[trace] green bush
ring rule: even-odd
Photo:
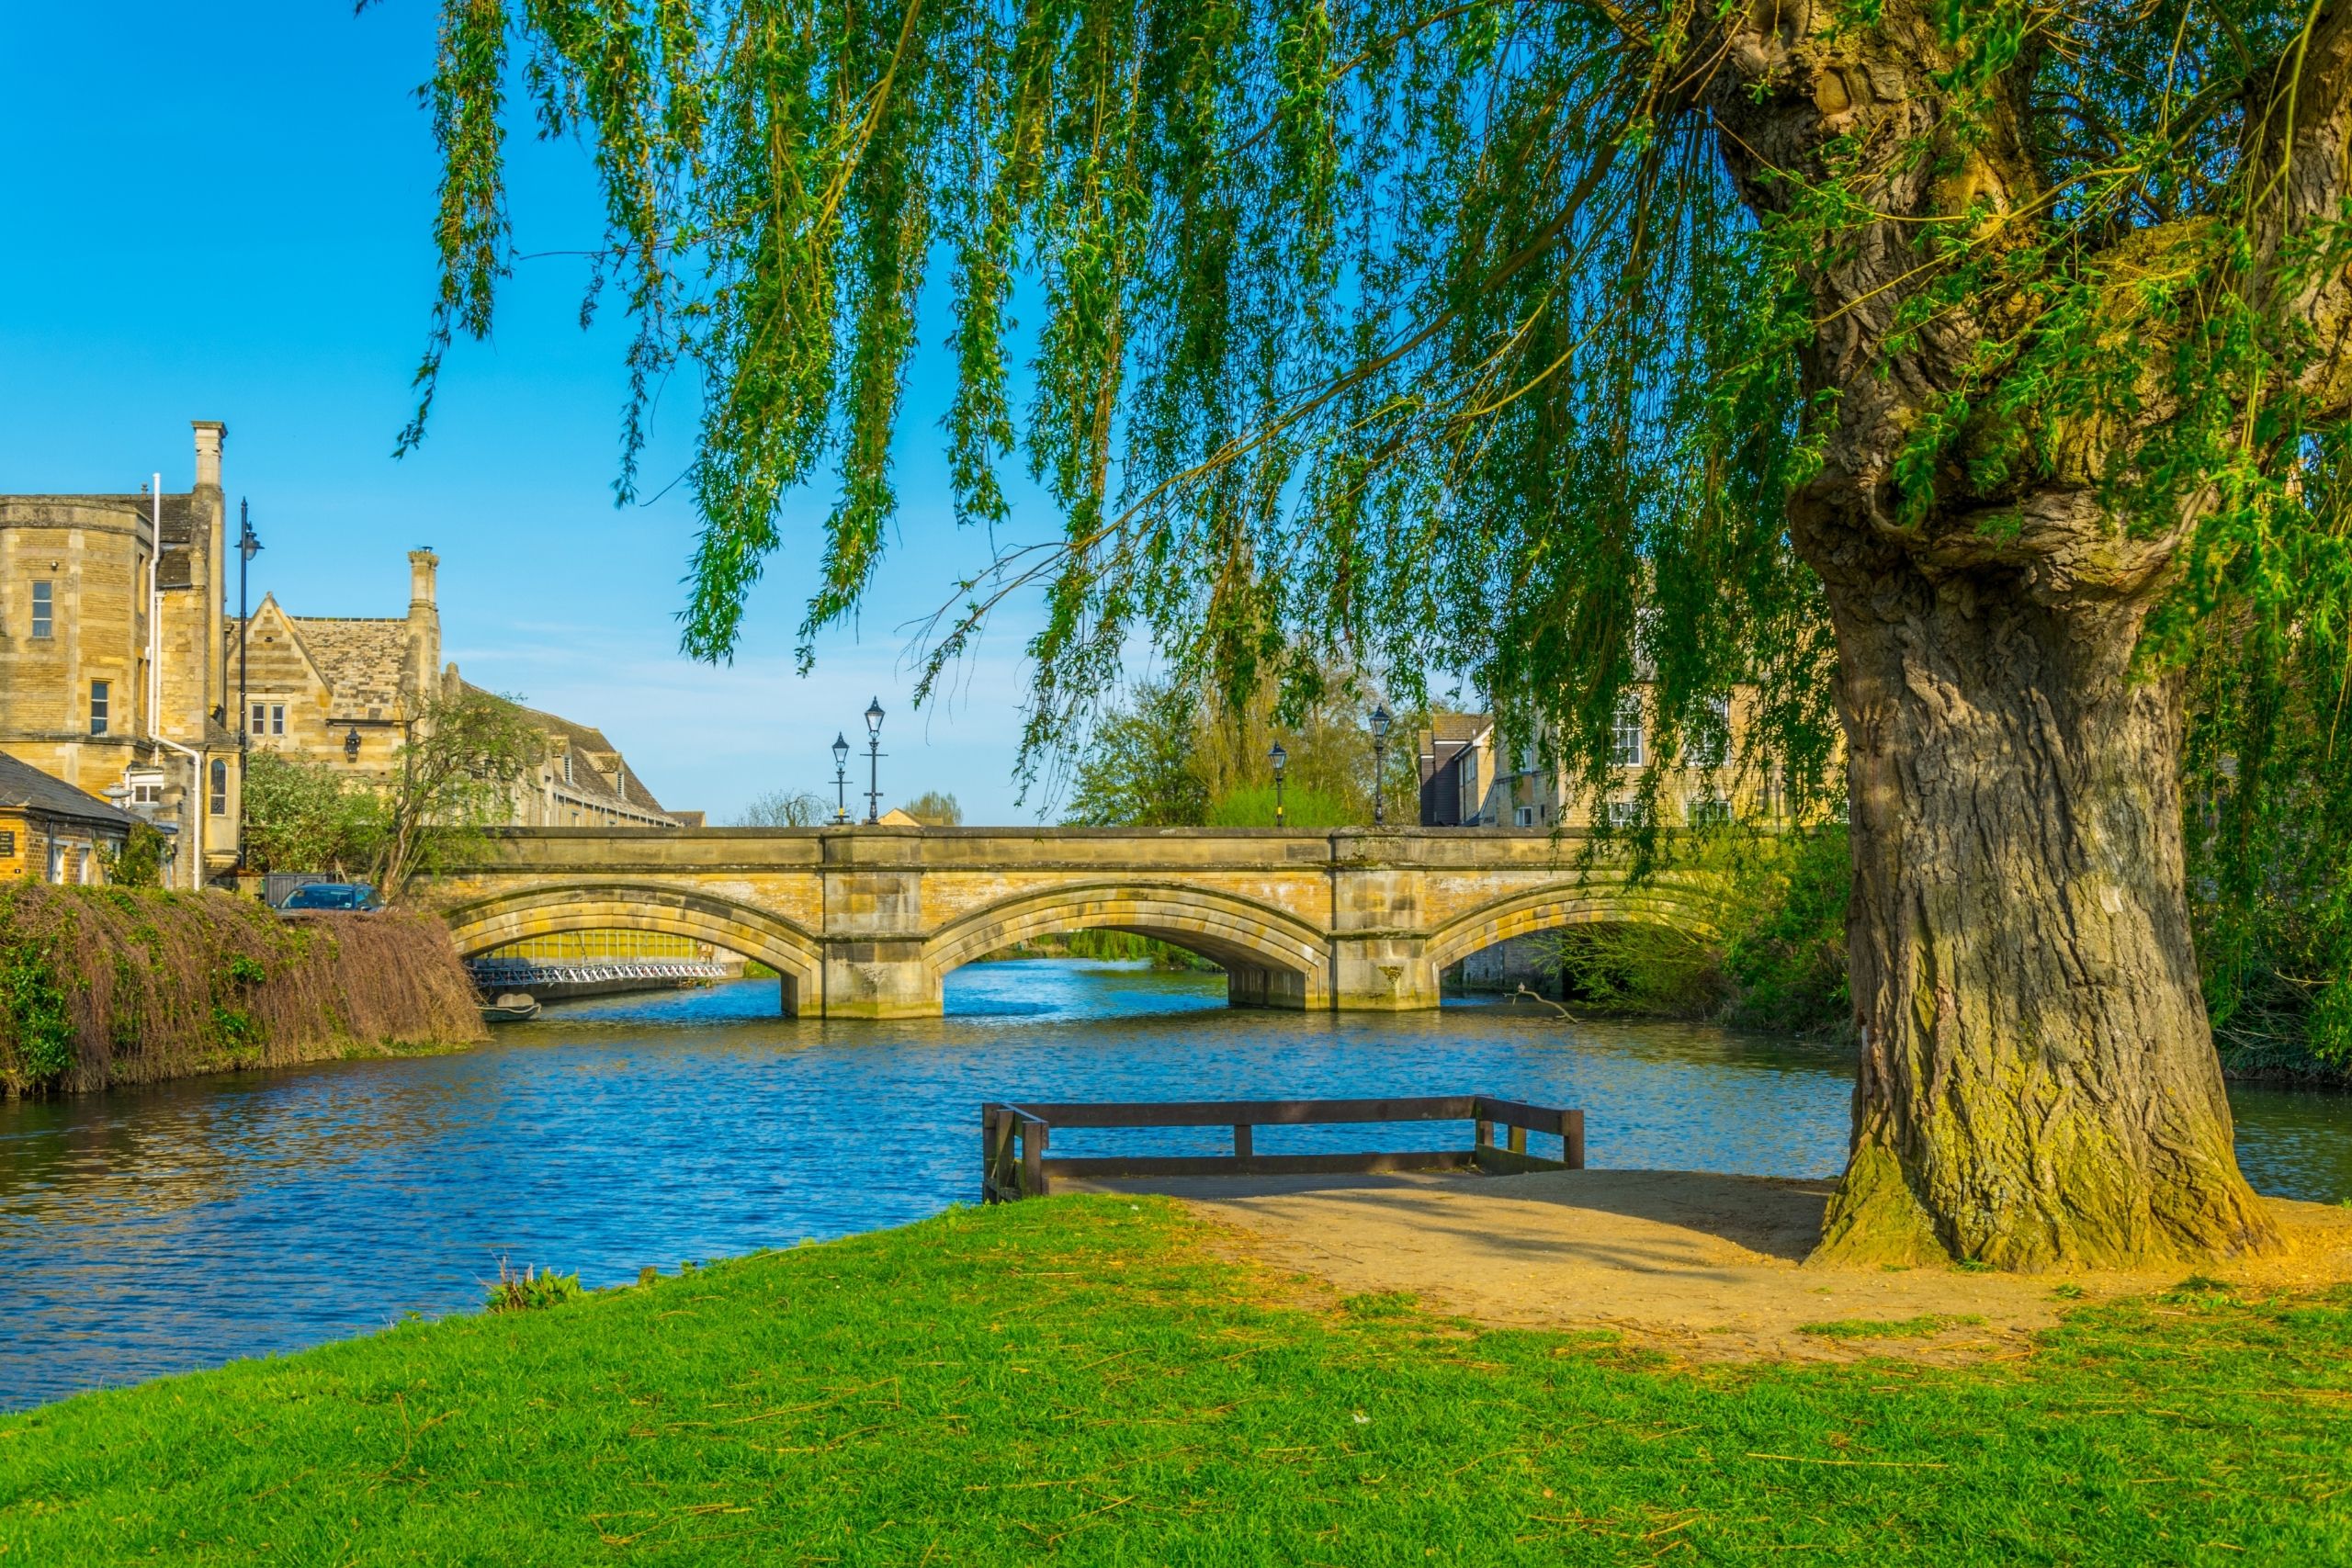
[[[1317,789],[1285,787],[1282,794],[1283,825],[1292,828],[1328,828],[1355,825],[1369,819],[1353,812],[1337,796]],[[1275,789],[1270,784],[1239,787],[1213,801],[1207,813],[1207,826],[1243,828],[1276,826]]]
[[[6,943],[5,964],[0,964],[0,1014],[4,1014],[24,1079],[32,1087],[52,1083],[75,1065],[74,1032],[67,1013],[65,995],[57,976],[53,952],[32,942]]]
[[[1731,986],[1730,1021],[1747,1027],[1807,1032],[1851,1028],[1846,925],[1851,882],[1848,831],[1841,824],[1785,835],[1769,853],[1758,857],[1736,877],[1736,919],[1728,931],[1723,967]]]
[[[1564,978],[1570,998],[1601,1010],[1644,1015],[1717,1019],[1738,1026],[1787,1033],[1838,1033],[1851,1028],[1845,929],[1850,878],[1847,829],[1840,824],[1783,833],[1723,832],[1687,848],[1676,869],[1715,874],[1726,886],[1715,940],[1668,926],[1625,923],[1566,928],[1538,939],[1544,967]]]

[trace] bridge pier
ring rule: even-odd
[[[1441,1004],[1439,970],[1427,957],[1427,941],[1421,937],[1352,933],[1334,939],[1333,1007],[1339,1010],[1402,1011],[1437,1008]]]
[[[941,1016],[944,1010],[943,977],[925,963],[921,940],[904,939],[890,941],[837,942],[826,944],[822,1015],[829,1018],[897,1019]]]

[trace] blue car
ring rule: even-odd
[[[282,911],[308,910],[371,911],[381,908],[372,886],[349,883],[319,883],[305,886],[295,890],[279,907]]]

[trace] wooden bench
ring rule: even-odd
[[[1473,1168],[1506,1174],[1584,1168],[1583,1112],[1476,1095],[1388,1099],[1014,1104],[990,1101],[982,1106],[983,1201],[995,1202],[1048,1194],[1056,1177],[1118,1178],[1269,1174],[1340,1174]],[[1254,1129],[1261,1126],[1422,1122],[1467,1121],[1476,1123],[1471,1148],[1261,1156],[1254,1151]],[[1233,1153],[1222,1156],[1048,1157],[1047,1148],[1055,1128],[1228,1126],[1233,1130]],[[1527,1153],[1526,1139],[1531,1131],[1561,1138],[1561,1158],[1552,1160]],[[1497,1145],[1494,1130],[1507,1129],[1506,1144]]]

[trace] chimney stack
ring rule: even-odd
[[[221,458],[226,432],[224,423],[217,421],[192,421],[196,458],[195,486],[199,490],[209,488],[218,491],[221,486]]]
[[[408,613],[407,648],[408,668],[404,682],[416,706],[408,715],[413,717],[447,688],[435,681],[441,667],[441,632],[435,602],[437,558],[428,547],[409,551],[412,593]]]

